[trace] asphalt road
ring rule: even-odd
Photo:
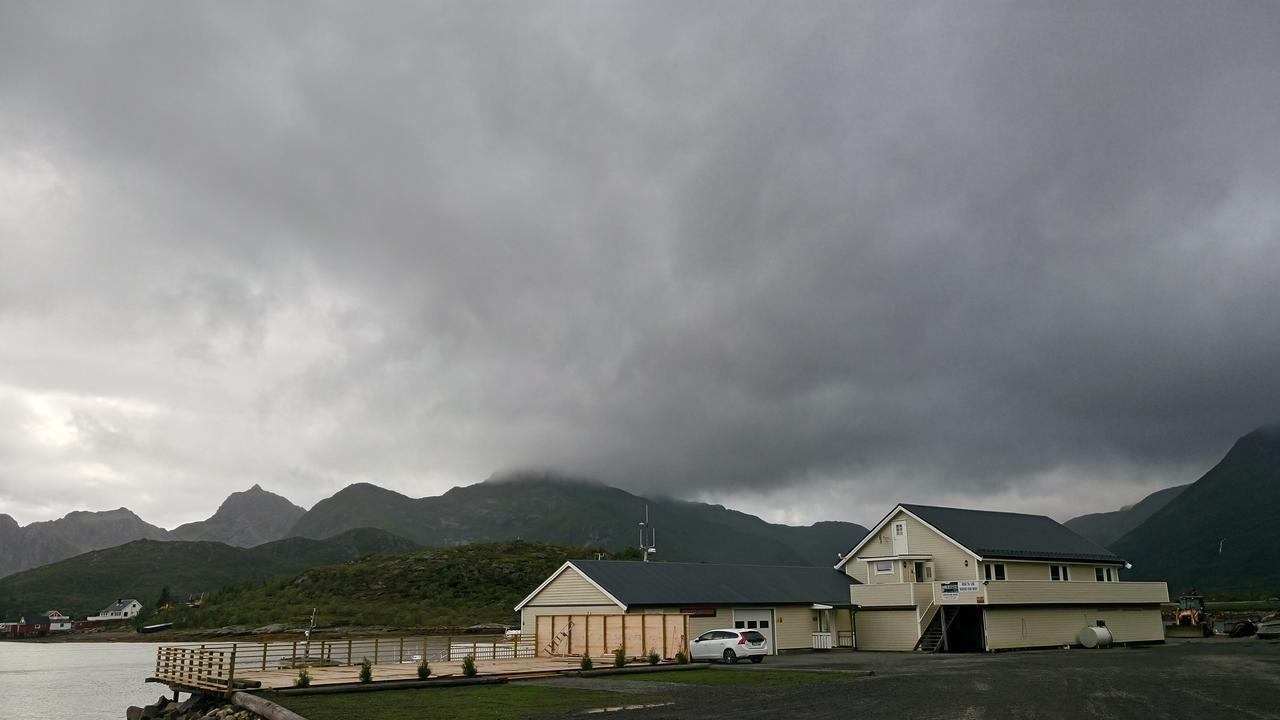
[[[970,720],[982,718],[1178,718],[1280,718],[1280,642],[1213,638],[1137,648],[1053,650],[995,654],[941,655],[855,652],[772,657],[759,666],[716,667],[709,672],[751,672],[770,669],[873,670],[876,676],[823,682],[776,690],[754,690],[749,687],[707,687],[661,688],[661,699],[673,704],[647,709],[626,710],[609,716],[638,720],[652,718],[838,718],[842,720],[869,718]]]

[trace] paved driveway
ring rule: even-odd
[[[936,655],[858,652],[771,657],[761,666],[717,667],[709,672],[754,672],[767,669],[874,670],[876,676],[768,690],[739,687],[701,687],[663,692],[674,704],[665,707],[622,712],[627,718],[767,718],[912,719],[1041,718],[1195,718],[1280,718],[1280,641],[1209,639],[1130,649],[1033,651],[996,654]]]

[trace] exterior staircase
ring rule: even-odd
[[[948,620],[946,606],[941,606],[935,614],[925,629],[915,647],[916,651],[928,652],[932,653],[946,649],[946,631],[950,623],[954,619],[954,615]]]

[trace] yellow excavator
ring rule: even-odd
[[[1166,637],[1208,637],[1214,633],[1213,619],[1211,614],[1206,611],[1203,598],[1194,588],[1179,597],[1179,606],[1174,615],[1174,623],[1166,628]]]

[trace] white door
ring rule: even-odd
[[[775,642],[773,625],[774,619],[772,609],[733,609],[734,628],[740,630],[757,630],[764,635],[768,643],[770,654],[776,654],[777,650]]]
[[[893,550],[895,555],[903,555],[908,553],[906,521],[898,521],[893,523],[892,534],[892,540]]]

